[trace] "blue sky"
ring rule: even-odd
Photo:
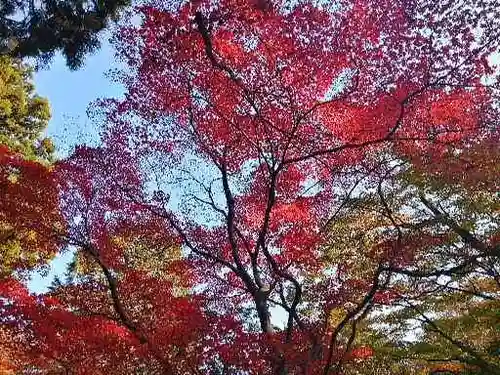
[[[124,90],[118,85],[113,83],[105,75],[109,69],[116,68],[112,48],[107,41],[107,37],[104,35],[102,48],[96,53],[87,57],[85,64],[80,70],[70,71],[66,66],[64,59],[58,54],[46,69],[35,72],[34,81],[38,95],[48,98],[51,108],[52,116],[46,133],[54,140],[60,157],[67,154],[75,145],[85,143],[94,143],[98,138],[98,129],[87,116],[86,112],[90,103],[99,98],[120,96]],[[33,273],[31,280],[28,284],[31,291],[39,293],[44,292],[51,283],[55,275],[64,273],[66,266],[72,259],[72,252],[68,251],[52,261],[48,275],[44,276],[38,273]]]
[[[113,57],[113,50],[107,41],[108,36],[104,36],[102,48],[93,55],[88,56],[83,67],[76,71],[70,71],[66,66],[64,58],[58,54],[53,60],[49,67],[35,73],[34,78],[36,90],[39,95],[48,98],[51,107],[52,117],[47,130],[48,135],[52,137],[55,142],[59,152],[63,154],[69,151],[73,145],[94,141],[97,137],[97,129],[87,116],[86,111],[90,103],[98,98],[119,96],[123,91],[120,85],[114,83],[105,76],[107,71],[117,67]]]

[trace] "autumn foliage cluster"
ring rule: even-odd
[[[100,147],[81,146],[51,166],[27,159],[5,146],[0,146],[0,247],[15,239],[17,254],[3,270],[0,281],[0,371],[15,374],[367,374],[500,374],[500,296],[498,90],[496,61],[499,49],[500,11],[495,1],[357,0],[329,2],[245,0],[197,1],[183,2],[153,2],[136,7],[134,21],[123,22],[114,39],[118,58],[127,67],[113,74],[127,91],[122,99],[101,99],[93,108],[95,123],[102,126]],[[32,294],[25,285],[27,275],[61,252],[74,254],[67,271],[45,294]]]

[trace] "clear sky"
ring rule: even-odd
[[[52,117],[46,133],[53,139],[57,147],[58,154],[62,156],[67,154],[76,144],[93,143],[98,139],[98,129],[87,116],[86,112],[90,103],[99,98],[120,96],[124,90],[118,85],[113,83],[105,75],[108,70],[114,68],[113,50],[107,41],[107,36],[103,36],[103,47],[95,54],[87,57],[85,65],[79,70],[71,71],[66,67],[64,58],[59,55],[55,57],[51,64],[46,68],[35,73],[34,78],[36,90],[38,95],[48,98],[51,107]],[[33,273],[32,278],[28,285],[31,290],[38,293],[45,291],[52,281],[55,275],[64,273],[66,266],[72,259],[72,252],[67,252],[52,261],[48,276],[43,276],[37,273]]]
[[[113,57],[113,50],[107,41],[108,36],[104,36],[102,48],[95,54],[88,56],[83,67],[76,71],[71,71],[66,67],[64,59],[58,54],[47,68],[35,73],[34,78],[36,90],[39,95],[48,98],[51,107],[52,117],[47,130],[48,135],[53,138],[60,153],[66,153],[76,144],[80,144],[95,141],[97,134],[97,130],[85,113],[90,103],[99,98],[120,96],[123,91],[121,87],[106,77],[106,72],[117,67]]]

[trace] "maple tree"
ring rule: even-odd
[[[40,198],[49,194],[45,187],[47,173],[43,170],[54,158],[54,146],[50,138],[42,136],[50,118],[50,111],[48,101],[35,94],[34,86],[32,82],[32,72],[29,66],[18,60],[4,56],[0,56],[0,121],[2,125],[0,129],[0,156],[1,164],[0,169],[2,185],[2,197],[7,198],[0,203],[3,211],[0,215],[0,254],[2,261],[0,268],[0,275],[3,276],[15,270],[24,269],[41,264],[40,259],[49,257],[55,254],[57,249],[42,248],[40,253],[36,252],[35,232],[25,227],[20,232],[16,232],[16,226],[19,230],[19,219],[6,209],[8,205],[23,207],[21,211],[25,212],[26,206],[20,203],[27,199]],[[17,180],[25,178],[24,174],[29,174],[37,179],[32,181],[33,185],[26,190],[23,182],[16,186]],[[31,245],[25,247],[28,236],[32,238]],[[40,163],[31,163],[23,159],[36,161]],[[52,199],[52,203],[57,206],[56,200]],[[18,223],[10,222],[9,217]]]
[[[0,204],[0,231],[2,262],[0,269],[0,275],[3,277],[10,274],[13,270],[19,271],[29,269],[35,266],[44,264],[55,255],[58,249],[58,238],[52,234],[53,230],[64,226],[62,217],[59,211],[58,196],[55,187],[54,172],[39,162],[27,160],[20,154],[12,152],[5,146],[0,145],[0,186],[2,197]]]
[[[44,243],[54,251],[75,251],[75,259],[66,277],[45,294],[33,295],[14,276],[1,280],[0,318],[26,359],[15,370],[51,373],[240,374],[341,374],[377,366],[378,355],[390,345],[381,340],[376,317],[388,309],[397,314],[402,304],[407,314],[396,321],[401,331],[415,314],[438,337],[454,345],[462,360],[492,374],[499,372],[495,359],[480,354],[484,343],[450,333],[432,316],[457,304],[455,293],[481,282],[489,298],[498,299],[498,212],[497,181],[492,174],[497,166],[498,88],[490,58],[498,49],[498,8],[485,1],[346,1],[329,3],[223,0],[217,3],[199,1],[138,6],[142,23],[122,26],[117,37],[117,52],[129,68],[116,76],[126,87],[125,98],[101,100],[99,110],[104,122],[101,147],[78,147],[72,156],[57,163],[45,181],[32,173],[23,185],[2,182],[12,192],[1,212],[14,214],[20,226],[31,225],[48,239]],[[36,208],[12,204],[37,189],[40,183],[48,199],[25,199]],[[460,277],[453,283],[431,290],[437,276]],[[474,307],[486,326],[496,323],[494,315],[488,322],[479,304]],[[36,212],[38,206],[63,219],[63,223]],[[444,309],[435,301],[443,291],[450,292]],[[470,186],[477,190],[467,197]]]
[[[394,274],[391,299],[381,296],[380,302],[392,308],[366,320],[359,329],[357,341],[377,348],[375,356],[363,364],[361,373],[377,373],[378,369],[389,367],[394,373],[407,374],[450,373],[455,374],[483,374],[498,373],[498,264],[498,240],[498,199],[496,182],[489,179],[498,167],[495,161],[496,148],[491,148],[492,139],[484,139],[462,151],[459,156],[474,171],[469,173],[453,168],[457,157],[441,159],[440,165],[408,169],[407,162],[392,166],[397,175],[390,190],[377,189],[375,194],[366,194],[363,199],[350,206],[348,211],[336,221],[334,229],[335,239],[340,245],[328,247],[327,256],[332,259],[341,257],[350,262],[349,273],[366,272],[367,266],[366,258],[385,256],[384,252],[374,253],[374,244],[386,237],[377,230],[391,226],[397,228],[399,242],[405,235],[418,240],[420,246],[407,253],[403,264],[388,266]],[[345,241],[346,233],[352,232],[355,226],[364,228],[355,241]],[[434,240],[428,244],[424,242],[431,234]],[[366,259],[361,264],[355,257]],[[401,210],[402,205],[413,209]],[[352,372],[361,370],[358,365]],[[487,159],[482,154],[489,151]]]

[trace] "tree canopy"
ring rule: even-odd
[[[32,159],[40,158],[49,160],[54,151],[54,147],[49,138],[42,138],[51,116],[49,104],[47,100],[35,94],[35,90],[32,81],[32,70],[20,61],[4,56],[0,56],[0,121],[1,125],[0,132],[0,143],[9,146],[11,150],[22,153],[26,157]]]
[[[130,4],[129,0],[86,1],[76,0],[43,0],[38,2],[23,0],[0,0],[0,51],[17,58],[32,57],[43,63],[48,62],[56,52],[61,52],[66,59],[67,64],[70,69],[77,69],[83,64],[85,56],[95,51],[100,46],[99,35],[107,27],[112,20],[116,20],[120,11]]]
[[[0,265],[0,278],[13,272],[28,269],[36,265],[42,264],[55,255],[57,249],[37,249],[36,232],[26,227],[16,226],[21,223],[16,216],[7,213],[7,207],[11,206],[14,212],[24,211],[26,207],[24,203],[26,199],[40,199],[47,194],[53,194],[53,189],[46,189],[44,183],[45,177],[48,172],[47,167],[54,157],[54,145],[51,139],[43,135],[50,118],[50,108],[47,100],[35,94],[31,69],[20,61],[4,56],[0,56],[0,125],[0,159],[1,163],[0,168],[2,187],[2,197],[0,217],[0,253],[2,261]],[[19,180],[23,178],[24,171],[33,176],[30,185],[20,189]],[[37,211],[37,215],[49,214],[44,211]],[[24,168],[29,166],[34,168],[30,171]]]
[[[64,278],[58,278],[47,293],[33,295],[16,274],[0,279],[0,333],[8,339],[2,348],[3,366],[16,373],[67,374],[289,374],[500,374],[499,295],[500,290],[498,110],[499,86],[491,57],[499,51],[500,11],[494,2],[475,0],[454,1],[348,0],[332,3],[229,0],[202,1],[141,5],[136,8],[142,22],[121,25],[115,40],[118,55],[128,67],[114,76],[127,88],[123,99],[102,99],[93,108],[102,122],[102,144],[97,147],[80,146],[48,170],[37,162],[25,161],[3,147],[0,187],[5,193],[0,218],[31,234],[37,248],[49,252],[73,252],[74,258]]]

